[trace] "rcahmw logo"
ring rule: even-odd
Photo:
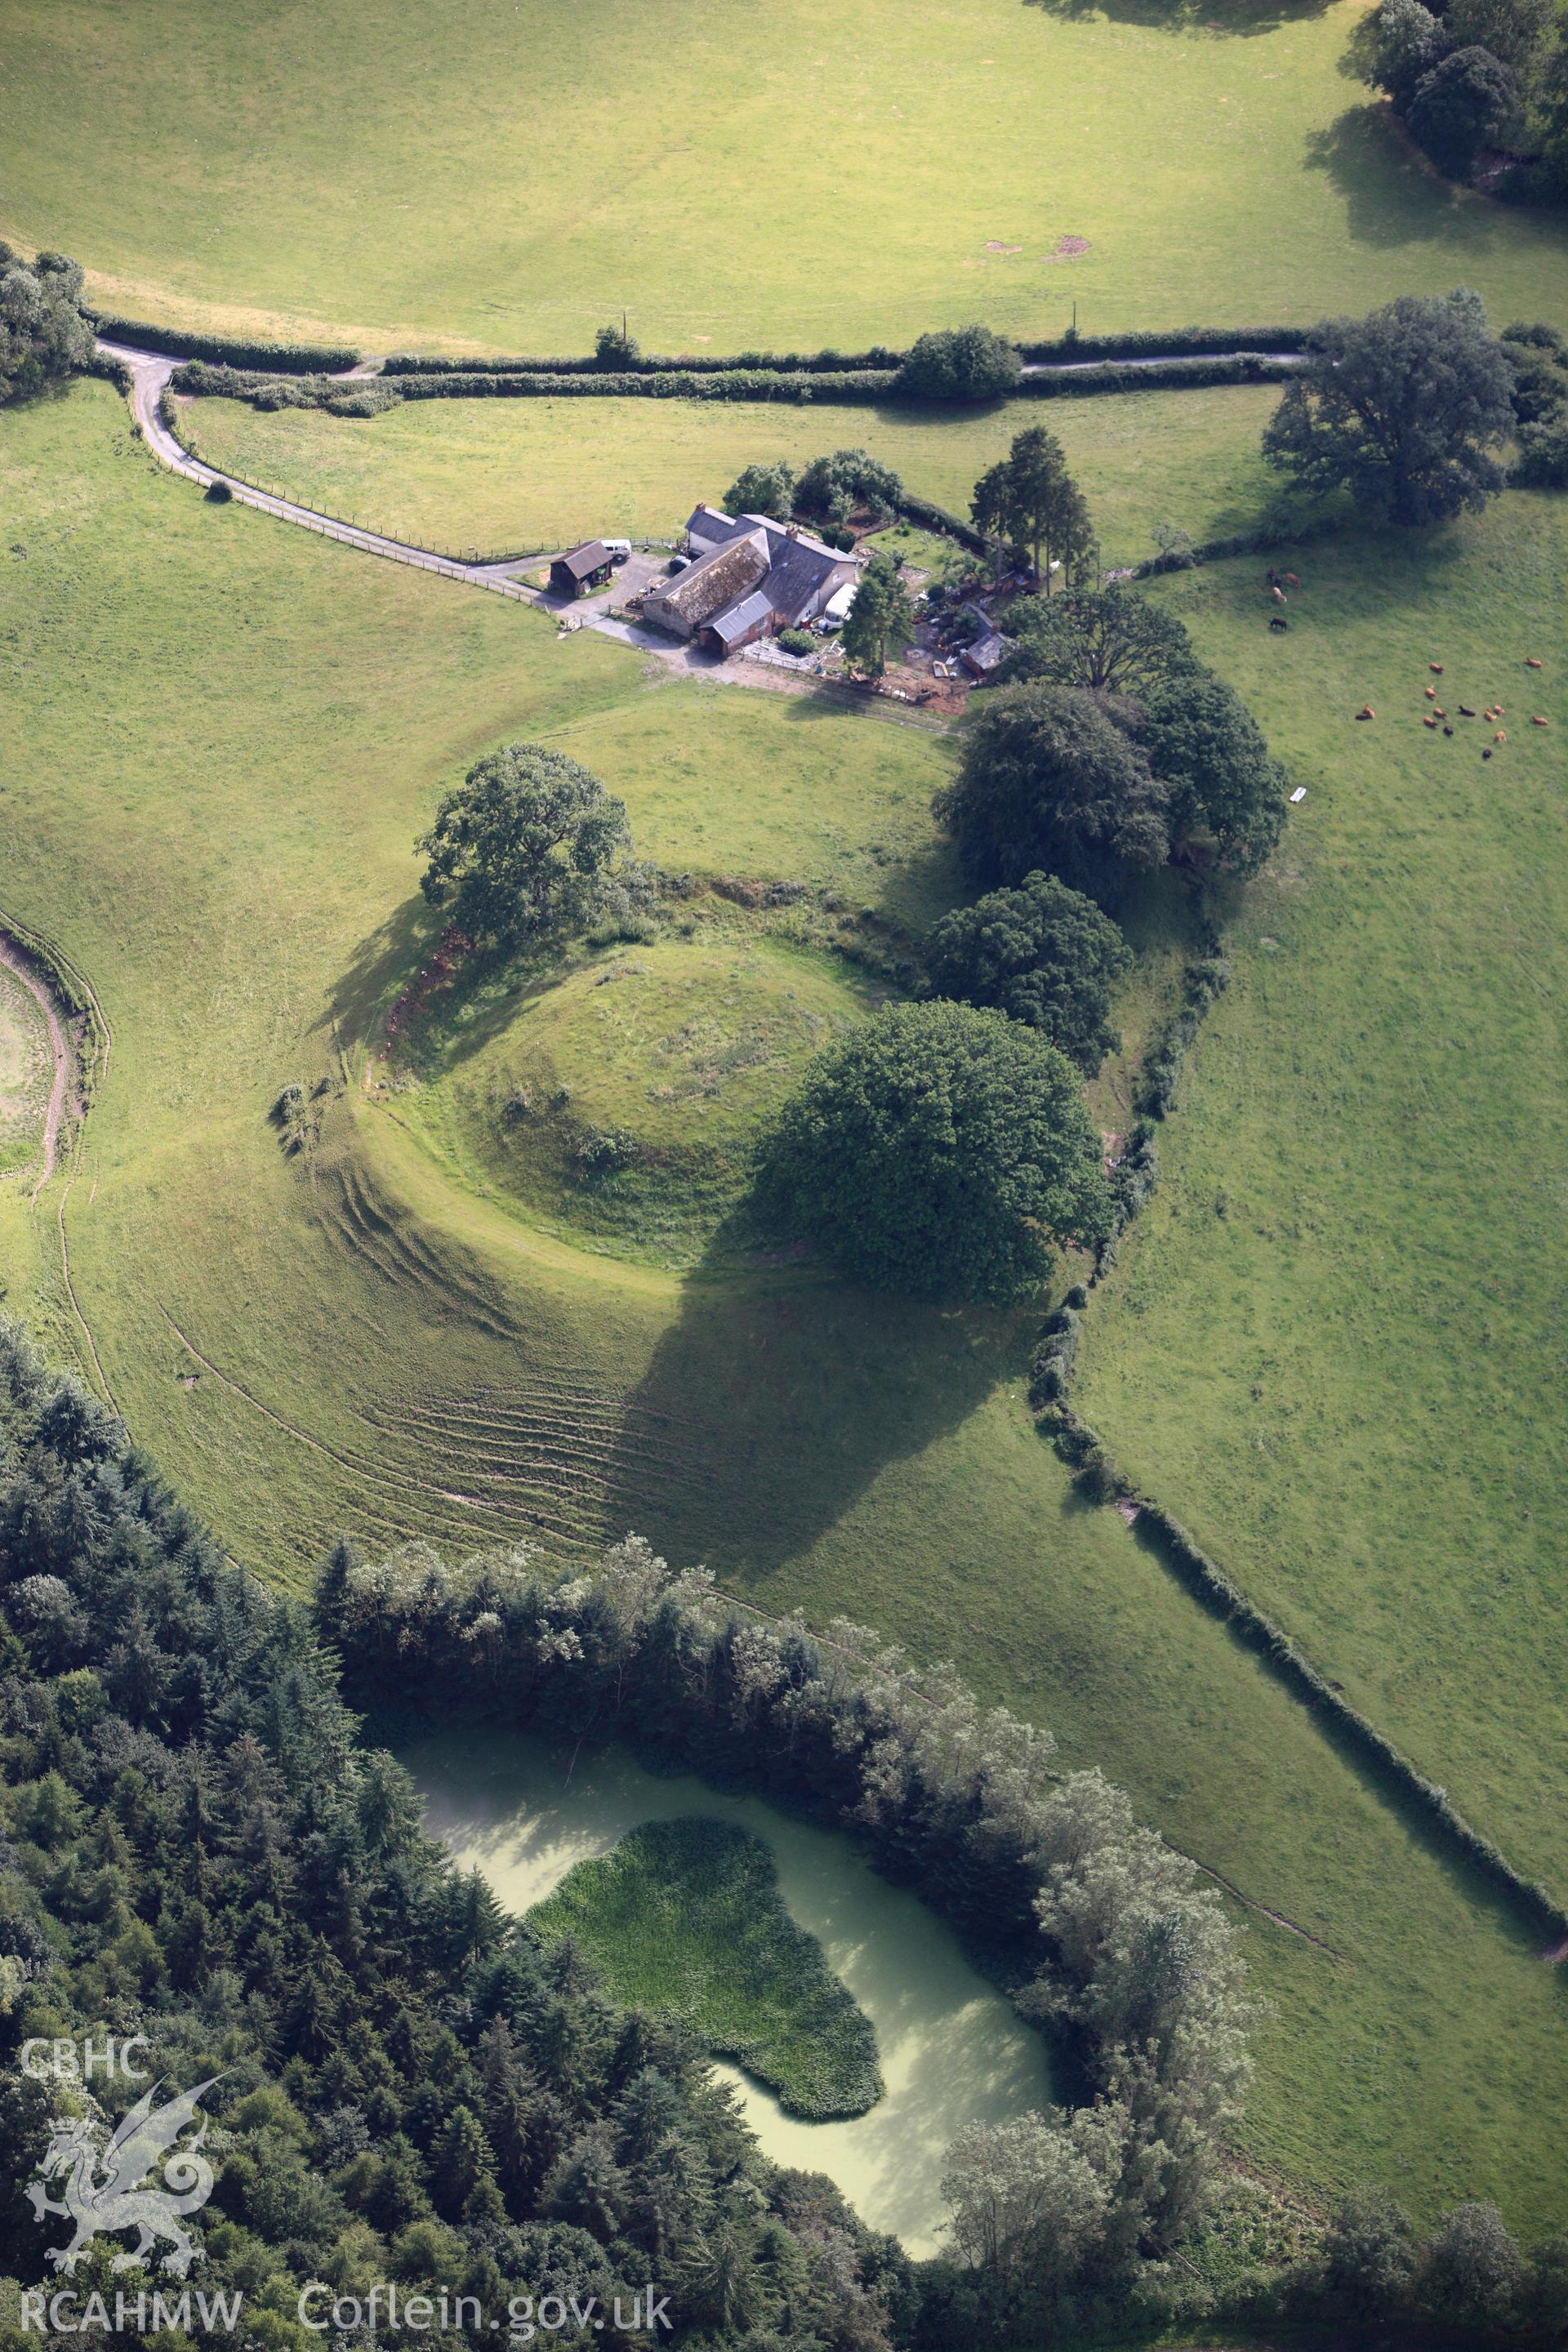
[[[201,2151],[207,2126],[199,2103],[220,2077],[215,2076],[155,2105],[161,2084],[153,2084],[121,2118],[102,2148],[97,2112],[52,2117],[37,2179],[26,2191],[39,2222],[55,2216],[74,2226],[68,2243],[46,2250],[46,2259],[57,2272],[71,2274],[96,2237],[135,2231],[135,2246],[116,2253],[110,2267],[115,2273],[146,2264],[158,2245],[168,2246],[155,2267],[183,2281],[202,2252],[182,2223],[205,2204],[215,2184],[212,2168]],[[37,2289],[22,2291],[23,2327],[69,2335],[89,2329],[190,2328],[191,2291],[171,2300],[159,2294],[115,2294],[112,2320],[103,2295]],[[32,2079],[89,2084],[95,2074],[141,2083],[149,2071],[137,2062],[148,2046],[144,2038],[105,2036],[101,2042],[31,2040],[22,2046],[21,2067]],[[204,2328],[236,2326],[243,2296],[195,2296]],[[195,2134],[183,2149],[177,2143],[193,2124]],[[162,2168],[161,2185],[147,2177]]]

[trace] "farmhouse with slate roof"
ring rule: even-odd
[[[800,625],[818,614],[837,591],[858,578],[857,558],[830,548],[800,530],[758,514],[732,518],[707,505],[699,505],[687,523],[687,542],[696,559],[684,572],[644,594],[643,615],[646,622],[688,640],[694,637],[721,656],[782,628]]]

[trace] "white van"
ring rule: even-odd
[[[632,551],[632,543],[628,538],[605,538],[600,542],[614,562],[618,565],[628,558]]]

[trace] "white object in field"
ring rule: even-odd
[[[1306,796],[1307,788],[1303,786],[1299,786],[1290,793],[1289,798],[1292,803],[1300,803]]]

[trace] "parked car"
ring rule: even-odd
[[[610,557],[614,565],[618,568],[626,561],[632,551],[630,539],[616,538],[604,538],[601,543]]]

